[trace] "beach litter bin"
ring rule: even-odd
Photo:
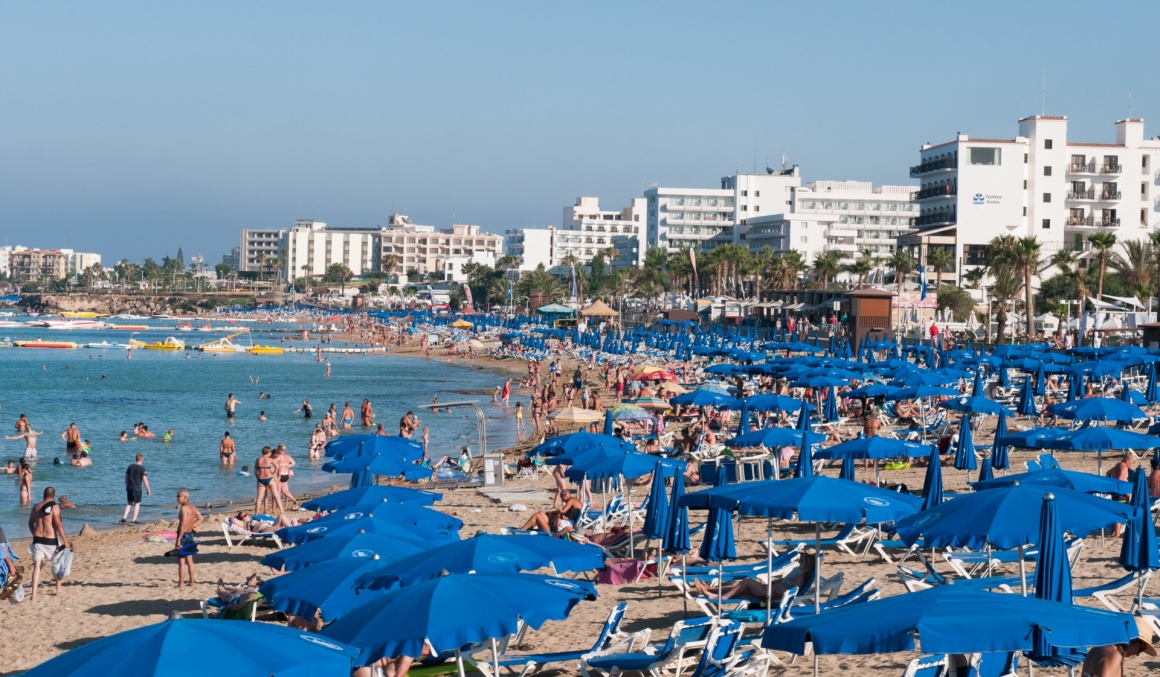
[[[483,458],[483,477],[485,486],[502,486],[504,482],[504,456],[500,453],[485,454]]]

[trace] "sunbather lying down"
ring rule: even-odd
[[[604,547],[622,542],[627,538],[627,532],[619,527],[613,527],[609,532],[595,533],[588,533],[582,529],[570,526],[560,528],[555,534],[556,538],[564,538],[582,544],[592,544]]]
[[[746,578],[730,586],[722,586],[720,593],[721,599],[752,599],[764,601],[769,600],[776,602],[791,588],[801,588],[812,576],[815,564],[814,557],[803,554],[796,567],[782,578],[773,580],[772,585],[767,592],[767,584],[755,578]],[[695,578],[693,582],[699,594],[709,597],[716,596],[717,591],[701,580]]]
[[[272,533],[284,527],[297,526],[304,523],[309,520],[301,520],[289,517],[285,514],[280,515],[273,523],[254,519],[253,516],[245,511],[241,511],[236,515],[227,519],[227,522],[232,526],[247,530],[253,533]]]
[[[253,600],[259,594],[258,587],[263,583],[257,574],[253,574],[242,584],[233,585],[224,583],[223,579],[218,578],[216,594],[217,598],[227,606],[221,611],[223,615],[233,612],[238,612]]]
[[[401,656],[392,658],[383,658],[370,665],[357,668],[352,672],[352,677],[371,677],[375,667],[381,668],[385,677],[406,677],[410,667],[416,660],[421,661],[434,653],[430,644],[425,641],[420,657]]]
[[[582,514],[583,503],[578,499],[564,491],[564,499],[562,507],[558,510],[534,512],[520,529],[525,530],[533,530],[546,531],[555,533],[562,529],[572,527]]]

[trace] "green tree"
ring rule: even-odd
[[[955,261],[954,255],[950,249],[943,247],[933,248],[927,250],[927,266],[934,270],[936,275],[936,288],[941,290],[943,275],[946,272],[954,269]]]
[[[900,249],[895,251],[889,260],[889,264],[894,270],[898,293],[901,294],[904,281],[907,275],[914,270],[915,266],[914,261],[906,251]]]
[[[1155,260],[1151,242],[1144,240],[1128,240],[1121,243],[1124,254],[1113,253],[1108,264],[1123,280],[1123,285],[1143,302],[1154,296]]]
[[[872,249],[867,248],[862,250],[860,256],[851,263],[846,265],[846,270],[854,275],[857,280],[857,288],[861,289],[867,276],[874,270],[876,262],[876,257]]]
[[[1088,235],[1088,240],[1095,249],[1097,253],[1098,275],[1096,298],[1102,301],[1104,289],[1104,280],[1110,252],[1116,243],[1116,237],[1115,233],[1109,232],[1099,232]]]
[[[332,283],[336,282],[340,283],[341,294],[345,297],[345,284],[352,277],[353,273],[348,267],[341,263],[336,262],[329,266],[321,279],[325,282]]]
[[[1033,321],[1032,277],[1038,273],[1041,245],[1035,237],[1015,238],[1011,236],[1001,236],[991,241],[992,275],[994,276],[996,267],[1009,267],[1022,276],[1023,289],[1025,296],[1025,322],[1027,335],[1031,336],[1034,332]]]
[[[969,314],[974,311],[975,302],[970,293],[961,288],[948,284],[938,288],[937,305],[939,310],[950,308],[956,322],[962,322],[966,320]]]
[[[830,284],[842,270],[842,260],[839,252],[827,251],[816,256],[813,263],[813,271],[820,281],[821,287],[826,290]]]
[[[998,330],[997,343],[1002,343],[1008,321],[1007,304],[1012,303],[1018,298],[1023,286],[1023,281],[1017,269],[1013,266],[1001,264],[992,268],[991,273],[994,281],[991,292]]]

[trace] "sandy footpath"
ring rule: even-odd
[[[250,574],[275,575],[257,563],[270,546],[227,547],[220,528],[222,515],[208,513],[202,529],[200,555],[196,557],[198,584],[192,589],[176,590],[176,562],[162,555],[171,545],[144,542],[149,533],[174,529],[175,521],[73,536],[76,560],[63,596],[57,597],[45,586],[36,604],[0,605],[0,675],[17,674],[51,657],[99,637],[163,620],[175,611],[189,617],[200,616],[199,602],[213,594],[215,581],[240,582]],[[540,632],[529,634],[528,643],[540,652],[589,646],[612,605],[622,600],[629,602],[627,631],[652,628],[654,641],[662,641],[673,622],[684,617],[685,604],[673,586],[650,581],[620,586],[601,586],[599,600],[579,605],[567,621],[547,624]],[[464,520],[463,536],[522,524],[528,513],[510,512],[476,490],[445,490],[443,501],[434,507]],[[844,571],[847,589],[873,576],[886,596],[904,593],[894,567],[872,554],[862,559],[827,550],[824,572]],[[1115,561],[1120,547],[1118,539],[1088,540],[1074,574],[1076,587],[1092,586],[1118,578],[1124,573]],[[838,671],[897,677],[914,654],[822,657],[822,673],[834,674]],[[756,543],[767,535],[764,520],[742,519],[738,533],[738,561],[764,559],[764,550]],[[923,468],[883,472],[884,480],[905,483],[914,490],[922,486]],[[809,525],[775,523],[775,538],[812,538]],[[1126,674],[1143,676],[1160,669],[1160,659],[1129,659]],[[1061,459],[1065,467],[1095,472],[1094,455],[1066,454]],[[509,489],[540,487],[550,493],[553,481],[546,473],[534,480],[507,480]],[[524,372],[523,361],[479,358],[472,364]],[[773,670],[774,674],[807,675],[812,670],[809,658]],[[965,488],[964,473],[945,468],[946,490],[959,492]],[[1034,453],[1012,453],[1012,466],[1022,471],[1024,461],[1034,458]],[[27,551],[27,538],[13,541],[22,558]],[[1064,670],[1036,670],[1039,675],[1064,675]],[[548,508],[547,503],[528,503],[529,510]],[[859,469],[859,479],[871,479],[873,472]],[[976,441],[980,445],[991,437],[985,430]],[[693,525],[703,521],[703,514],[692,513]],[[699,615],[699,608],[689,602],[689,615]],[[529,398],[525,390],[512,400]],[[564,674],[575,673],[575,666],[568,666]],[[66,524],[71,533],[80,525]],[[825,474],[837,475],[836,467]],[[939,570],[950,571],[944,562]],[[1105,470],[1113,462],[1105,459]]]

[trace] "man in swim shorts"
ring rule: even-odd
[[[31,512],[28,525],[33,538],[31,549],[33,554],[32,589],[30,601],[35,603],[42,565],[46,560],[50,562],[58,550],[70,548],[55,500],[55,489],[47,486],[43,493],[43,500],[34,506]],[[61,581],[55,582],[57,596],[62,594]]]
[[[9,440],[24,439],[26,446],[23,455],[23,460],[35,460],[37,457],[36,438],[44,433],[41,431],[33,431],[30,427],[26,427],[25,429],[14,436],[5,436],[5,439]]]
[[[177,553],[178,565],[178,588],[184,587],[183,570],[188,567],[188,585],[192,587],[194,583],[194,572],[193,555],[197,553],[196,532],[203,519],[196,507],[190,503],[188,491],[182,488],[177,495],[177,499],[179,506],[179,513],[177,531],[177,542],[179,546]]]
[[[234,441],[231,437],[229,431],[226,431],[222,440],[219,446],[219,454],[222,465],[234,465],[236,458],[236,446]]]
[[[74,460],[78,458],[81,450],[80,445],[81,439],[81,435],[74,422],[70,424],[69,428],[65,431],[61,433],[61,438],[66,444],[66,451]]]
[[[226,415],[227,419],[232,419],[235,417],[238,400],[234,397],[233,393],[229,393],[225,405]]]

